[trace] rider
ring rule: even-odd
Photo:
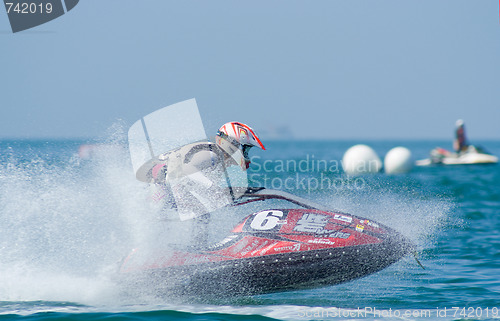
[[[209,213],[218,208],[229,204],[244,193],[239,194],[232,188],[228,190],[222,186],[235,185],[228,182],[233,176],[229,177],[227,169],[232,166],[238,166],[239,172],[244,173],[246,181],[246,172],[251,162],[248,154],[250,149],[255,146],[265,150],[264,146],[254,130],[245,124],[238,122],[229,122],[221,126],[215,137],[215,143],[209,142],[198,142],[184,146],[177,150],[160,155],[159,158],[164,160],[151,169],[152,180],[157,190],[154,197],[157,201],[162,200],[164,205],[178,210],[181,220],[195,219],[195,242],[199,244],[207,242],[207,227],[210,217]]]
[[[455,133],[456,137],[453,143],[454,150],[458,153],[460,153],[466,151],[468,147],[468,145],[465,134],[464,120],[460,119],[456,121],[456,129]]]

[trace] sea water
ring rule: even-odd
[[[202,301],[152,297],[140,291],[124,291],[114,277],[119,262],[138,244],[157,244],[166,226],[148,197],[149,189],[134,179],[123,134],[117,134],[100,141],[72,140],[0,140],[0,319],[65,320],[94,320],[98,319],[129,320],[336,320],[355,319],[418,320],[500,319],[500,165],[479,166],[416,167],[408,174],[350,177],[343,174],[340,161],[344,152],[355,143],[368,143],[382,158],[392,147],[403,146],[411,150],[415,159],[426,158],[430,150],[437,146],[449,147],[450,142],[426,141],[324,141],[267,142],[265,151],[255,151],[249,177],[253,184],[286,191],[342,211],[365,217],[392,226],[417,244],[417,256],[424,270],[411,255],[375,274],[344,284],[308,290]],[[500,141],[480,142],[492,153],[500,156]],[[93,144],[89,150],[80,146]]]

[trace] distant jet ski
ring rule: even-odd
[[[131,286],[148,290],[157,295],[200,296],[212,295],[219,296],[259,294],[318,287],[337,284],[365,276],[386,268],[414,250],[413,243],[391,228],[367,219],[336,211],[328,210],[285,192],[263,189],[250,189],[231,207],[235,210],[252,211],[231,232],[213,245],[203,247],[175,246],[166,250],[147,250],[135,249],[123,262],[119,270],[120,278]]]
[[[490,154],[480,147],[469,144],[466,137],[464,121],[462,119],[458,119],[455,124],[456,127],[455,132],[455,138],[453,142],[453,147],[456,152],[451,152],[445,149],[438,147],[434,149],[430,152],[430,158],[416,161],[416,166],[441,165],[456,165],[479,164],[493,164],[498,163],[498,158],[495,156]]]
[[[445,149],[439,147],[432,150],[430,158],[416,161],[416,166],[443,165],[459,165],[482,164],[494,164],[498,163],[498,157],[495,156],[487,152],[483,149],[472,145],[468,145],[467,148],[459,153],[451,152]]]

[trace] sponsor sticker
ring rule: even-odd
[[[203,263],[209,262],[209,258],[205,256],[194,256],[186,258],[185,263],[186,265],[190,264],[194,264]]]
[[[285,251],[291,251],[296,252],[300,251],[301,245],[300,243],[296,243],[296,244],[288,246],[281,247],[275,248],[274,247],[274,251],[278,252]]]
[[[337,220],[342,221],[347,223],[351,223],[352,221],[352,217],[347,216],[338,214],[335,214],[334,219]]]
[[[321,233],[328,222],[329,216],[313,213],[308,213],[303,215],[299,221],[297,221],[294,231],[300,232],[313,233]]]
[[[351,234],[350,233],[342,232],[337,231],[337,232],[332,233],[327,237],[332,238],[346,239],[349,238]]]
[[[260,251],[261,250],[269,244],[269,241],[265,240],[267,241],[262,242],[259,246],[255,247],[257,248],[251,252],[252,257],[253,256],[257,254],[259,250]]]
[[[328,239],[315,239],[311,240],[308,240],[308,243],[318,244],[322,244],[333,245],[336,243],[334,242],[333,242]]]
[[[379,228],[379,225],[377,223],[373,222],[372,222],[367,219],[367,220],[360,221],[361,224],[367,225],[377,228]]]
[[[228,243],[232,241],[238,237],[238,235],[230,235],[228,236],[219,242],[209,247],[212,249],[213,249],[217,248],[222,247]]]
[[[246,247],[240,252],[241,256],[245,256],[248,252],[257,250],[262,248],[264,245],[265,244],[261,242],[261,240],[255,239]],[[266,243],[264,243],[267,244],[267,240]]]

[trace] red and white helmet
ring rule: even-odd
[[[255,146],[265,150],[264,146],[254,130],[245,124],[238,122],[229,122],[225,124],[218,130],[216,138],[216,143],[224,150],[231,155],[238,150],[242,152],[247,168],[250,162],[248,155],[248,151],[251,147]]]

